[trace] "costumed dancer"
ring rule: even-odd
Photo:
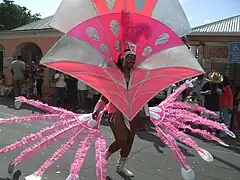
[[[102,96],[100,100],[97,104],[94,113],[81,115],[70,112],[56,107],[52,107],[37,101],[32,100],[28,100],[24,97],[20,97],[15,100],[26,103],[49,112],[45,114],[41,114],[24,117],[17,117],[1,119],[0,123],[16,123],[33,122],[45,120],[56,121],[51,125],[35,133],[24,137],[20,140],[14,143],[0,149],[0,154],[9,152],[20,148],[27,145],[30,145],[21,152],[19,156],[12,161],[7,169],[10,175],[19,175],[19,171],[14,173],[14,167],[21,162],[26,160],[36,153],[50,144],[67,137],[69,138],[66,142],[62,144],[56,152],[33,174],[26,177],[26,180],[41,180],[45,172],[51,166],[69,150],[75,142],[83,136],[88,131],[88,135],[79,144],[79,148],[76,153],[74,160],[71,166],[70,174],[67,180],[79,180],[79,172],[84,163],[86,155],[92,142],[95,141],[96,157],[96,174],[98,180],[102,180],[106,179],[107,171],[107,160],[111,154],[120,149],[121,156],[117,166],[117,171],[132,178],[133,174],[130,171],[124,168],[125,163],[131,149],[135,133],[141,124],[150,122],[146,115],[143,121],[139,113],[131,122],[127,121],[119,110],[109,103],[107,99]],[[174,155],[181,166],[182,175],[185,180],[193,180],[195,175],[191,167],[187,164],[186,159],[177,144],[176,139],[186,144],[187,146],[196,150],[203,160],[210,162],[214,159],[211,154],[197,145],[197,143],[184,133],[181,129],[186,129],[193,133],[201,136],[208,140],[212,140],[217,142],[224,146],[229,146],[221,140],[205,130],[195,129],[188,125],[190,123],[197,125],[205,125],[212,129],[223,131],[234,138],[235,136],[225,125],[202,117],[187,110],[188,109],[195,111],[211,114],[215,114],[195,104],[189,104],[185,102],[180,102],[176,100],[183,91],[191,86],[187,81],[177,89],[160,104],[158,106],[149,108],[150,121],[154,124],[158,136],[171,150]],[[116,139],[106,151],[106,139],[100,134],[99,129],[100,118],[102,114],[106,110],[108,111],[110,124]],[[123,63],[129,64],[130,59],[126,56],[132,56],[126,54]],[[37,144],[31,145],[30,142],[34,142]]]
[[[115,140],[109,147],[106,152],[105,156],[106,160],[114,153],[120,150],[120,157],[118,161],[116,170],[118,173],[128,177],[134,177],[133,173],[124,167],[131,150],[135,135],[137,130],[144,128],[146,124],[150,123],[149,111],[147,103],[143,108],[131,122],[126,118],[124,116],[106,97],[102,96],[94,108],[93,117],[95,120],[101,111],[108,111],[108,120],[112,131],[115,138]],[[130,78],[131,72],[135,63],[136,56],[128,49],[123,53],[123,58],[121,54],[120,56],[117,65],[122,72],[125,78],[127,83],[129,82]]]

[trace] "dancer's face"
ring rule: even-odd
[[[135,55],[131,54],[130,54],[126,56],[124,60],[124,63],[123,64],[124,68],[132,69],[135,63],[136,57]]]

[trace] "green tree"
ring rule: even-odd
[[[0,5],[0,30],[10,30],[32,22],[40,19],[40,14],[32,14],[32,12],[28,9],[25,7],[20,6],[16,4],[15,4],[13,0],[3,0],[2,4],[1,2]]]

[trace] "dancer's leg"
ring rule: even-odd
[[[119,112],[115,114],[109,114],[108,120],[110,124],[111,129],[115,138],[115,141],[110,145],[108,149],[108,153],[109,155],[114,153],[119,150],[127,146],[128,134],[128,129],[126,128],[124,123],[122,119],[122,116]]]

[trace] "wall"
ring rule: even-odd
[[[9,86],[12,82],[12,76],[10,72],[10,68],[14,53],[17,47],[23,43],[30,42],[34,43],[39,46],[41,50],[43,55],[47,53],[48,51],[56,42],[61,36],[61,34],[57,33],[56,32],[53,36],[52,32],[49,32],[49,38],[48,35],[45,31],[43,36],[40,31],[37,35],[35,34],[28,34],[29,32],[23,33],[25,32],[20,32],[19,35],[16,35],[16,32],[12,37],[11,34],[4,34],[4,37],[0,32],[0,44],[1,44],[5,47],[7,54],[8,73],[7,77],[7,83]],[[49,70],[50,69],[46,68],[44,74],[44,93],[47,94],[49,93]]]

